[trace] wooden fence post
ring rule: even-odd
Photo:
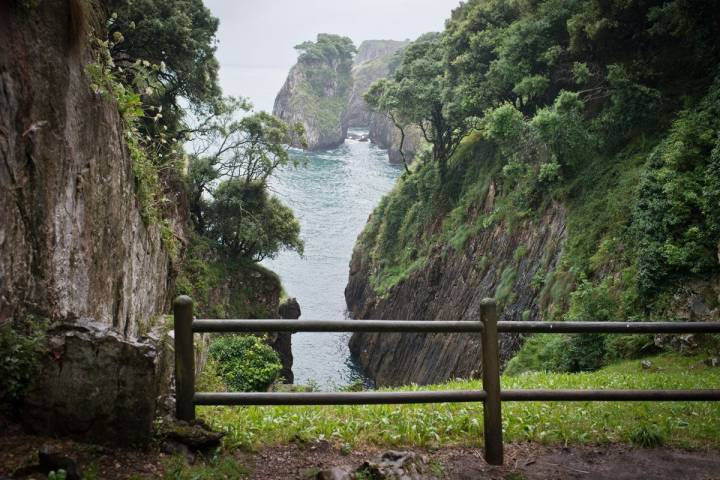
[[[500,392],[500,366],[497,327],[497,307],[494,299],[483,299],[480,306],[480,314],[483,325],[482,340],[482,355],[483,359],[482,372],[483,389],[486,393],[486,398],[484,402],[484,436],[485,458],[486,462],[492,465],[503,465],[503,457],[502,418]]]
[[[191,421],[195,420],[195,408],[193,399],[195,387],[194,347],[192,327],[193,317],[193,300],[188,296],[178,296],[173,302],[174,322],[175,366],[176,408],[176,416],[177,420]]]

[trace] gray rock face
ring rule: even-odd
[[[92,321],[80,321],[76,324],[60,324],[50,330],[48,338],[49,350],[43,358],[41,372],[34,381],[26,396],[21,419],[29,429],[38,432],[52,432],[96,443],[131,446],[146,445],[150,438],[158,399],[169,387],[170,369],[158,346],[158,339],[146,338],[139,340],[129,340],[109,327],[103,327]]]
[[[373,82],[387,76],[390,72],[390,64],[394,55],[408,45],[409,41],[379,40],[369,40],[361,43],[355,57],[352,71],[353,83],[353,89],[349,99],[348,108],[345,116],[348,127],[367,128],[371,125],[371,114],[363,97]]]
[[[353,68],[353,90],[350,96],[349,104],[346,115],[347,122],[350,127],[367,128],[369,132],[369,139],[375,144],[384,149],[388,150],[389,162],[402,164],[403,160],[399,150],[401,138],[400,132],[385,114],[370,111],[363,97],[373,82],[386,77],[392,73],[392,64],[397,54],[408,45],[409,41],[375,40],[362,42],[355,58],[355,64]],[[406,136],[403,146],[403,151],[408,164],[412,163],[422,143],[421,133],[418,128],[408,126],[405,130]]]
[[[387,116],[383,114],[375,112],[371,112],[369,116],[369,137],[372,142],[382,148],[387,150],[390,163],[397,164],[403,163],[403,157],[400,152],[401,133]],[[419,128],[415,126],[409,126],[405,128],[405,139],[403,143],[402,150],[405,156],[405,160],[408,165],[412,163],[423,144],[424,139]]]
[[[29,15],[14,7],[16,2],[3,2],[0,6],[0,119],[0,285],[0,324],[29,312],[53,319],[88,317],[112,326],[129,336],[137,335],[166,304],[169,258],[162,245],[159,227],[143,225],[135,192],[132,162],[125,145],[116,105],[92,92],[84,66],[92,59],[82,40],[77,48],[70,45],[68,2],[56,0],[39,3]]]
[[[517,227],[512,235],[501,224],[468,241],[464,249],[445,253],[439,249],[432,253],[426,265],[392,289],[386,297],[378,297],[370,284],[370,259],[362,249],[356,247],[351,261],[349,282],[345,291],[347,304],[354,318],[441,320],[478,320],[481,298],[494,297],[505,268],[515,264],[514,253],[520,245],[526,246],[527,251],[517,266],[512,287],[515,297],[500,311],[500,320],[539,320],[538,294],[530,283],[536,271],[553,271],[562,253],[566,234],[566,216],[563,208],[557,204],[535,222]],[[380,386],[393,386],[411,383],[426,384],[438,383],[453,378],[475,378],[482,372],[480,336],[465,334],[444,334],[356,333],[351,338],[350,349],[365,371]],[[519,338],[509,335],[501,335],[501,358],[507,361],[519,346]],[[493,211],[495,188],[491,187],[478,213]],[[483,256],[492,262],[480,261]]]
[[[348,126],[345,120],[345,113],[350,90],[347,86],[351,81],[349,74],[341,71],[334,65],[327,65],[323,63],[315,62],[313,63],[299,63],[292,67],[284,85],[276,97],[273,110],[273,114],[289,123],[302,123],[305,129],[305,137],[308,150],[321,150],[335,148],[343,143],[346,137]],[[311,84],[310,73],[315,69],[328,69],[335,72],[334,78],[329,75],[320,92]],[[297,141],[293,146],[301,147]]]

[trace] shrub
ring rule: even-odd
[[[664,437],[659,427],[654,424],[643,423],[632,430],[630,434],[630,440],[635,445],[646,448],[653,448],[661,446],[664,442]]]
[[[254,336],[228,335],[215,339],[209,349],[210,357],[217,362],[217,369],[220,376],[230,389],[237,391],[264,391],[277,379],[282,368],[278,354],[259,337]]]
[[[20,400],[39,367],[39,358],[45,338],[44,328],[39,327],[36,322],[32,322],[26,331],[11,327],[0,328],[0,405],[11,406]]]

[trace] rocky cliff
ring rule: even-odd
[[[19,10],[12,2],[3,2],[0,12],[0,41],[4,46],[0,54],[0,214],[3,220],[0,226],[0,324],[29,312],[53,319],[93,318],[100,323],[111,325],[128,336],[136,335],[167,304],[169,259],[156,225],[144,225],[135,193],[131,160],[124,142],[117,107],[91,91],[85,68],[90,58],[83,38],[81,46],[73,46],[67,1],[41,2],[31,13]]]
[[[399,61],[402,50],[408,45],[410,41],[378,40],[365,41],[359,46],[352,71],[353,81],[353,89],[349,99],[349,103],[345,118],[348,125],[352,127],[369,129],[369,139],[381,148],[388,150],[389,162],[394,163],[402,163],[403,159],[399,151],[401,136],[400,132],[385,114],[370,111],[363,97],[372,83],[390,75]],[[406,162],[411,163],[420,147],[422,138],[419,129],[410,127],[406,129],[406,136],[403,146]]]
[[[642,169],[628,169],[622,155],[619,162],[608,160],[594,177],[588,170],[571,199],[548,201],[532,211],[511,210],[509,198],[515,190],[503,171],[501,157],[490,143],[473,136],[465,141],[452,160],[447,178],[453,187],[445,192],[445,202],[437,202],[428,190],[437,180],[430,165],[422,164],[414,174],[402,177],[394,190],[384,198],[371,216],[353,251],[345,297],[354,319],[377,319],[478,320],[481,299],[494,296],[498,303],[501,320],[535,320],[572,318],[576,320],[637,318],[720,321],[720,278],[716,275],[686,280],[670,287],[661,302],[641,304],[633,283],[634,266],[626,267],[613,245],[625,252],[630,247],[620,239],[633,213],[633,200],[626,197],[640,180]],[[458,377],[476,377],[481,371],[481,347],[478,337],[465,334],[358,334],[352,336],[349,347],[367,374],[381,386],[435,383]],[[504,363],[516,353],[523,340],[517,336],[501,335],[501,358]],[[696,339],[679,339],[683,349],[695,344]],[[579,265],[584,265],[590,273],[581,272]],[[655,345],[666,342],[656,336]]]
[[[360,244],[355,250],[351,261],[349,282],[345,291],[348,307],[356,319],[478,320],[481,299],[488,297],[497,297],[498,293],[513,292],[511,297],[502,298],[500,320],[537,320],[539,316],[538,288],[532,283],[537,273],[554,269],[561,257],[566,236],[566,215],[562,205],[554,205],[536,222],[527,221],[510,232],[501,223],[471,239],[461,249],[446,249],[439,246],[432,251],[423,266],[410,274],[386,293],[378,294],[372,285],[373,263],[369,253]],[[481,373],[481,349],[479,337],[465,334],[383,334],[359,333],[352,336],[350,344],[351,352],[360,362],[365,372],[381,386],[438,383],[448,379],[474,377]],[[478,217],[494,210],[497,189],[491,184],[474,214]],[[501,335],[501,358],[506,362],[519,346],[517,337]]]
[[[349,127],[362,128],[368,128],[371,124],[371,114],[363,97],[373,82],[389,75],[395,55],[407,45],[409,41],[379,40],[369,40],[361,43],[355,56],[352,71],[353,86],[346,114],[346,121]]]
[[[295,65],[291,68],[285,83],[275,99],[273,114],[290,123],[301,123],[305,128],[306,145],[296,142],[295,147],[304,146],[312,151],[333,148],[342,144],[346,137],[348,126],[345,115],[352,88],[351,65],[355,48],[349,38],[319,33],[317,42],[306,42],[296,47],[301,52]]]
[[[87,19],[104,13],[70,9],[75,2],[49,0],[28,8],[21,2],[3,2],[0,6],[0,149],[0,273],[0,327],[10,327],[38,317],[55,323],[49,335],[52,345],[35,380],[25,417],[33,427],[67,433],[70,424],[72,433],[95,441],[118,433],[117,443],[136,443],[149,432],[163,382],[162,342],[137,338],[150,330],[168,303],[171,263],[158,226],[144,224],[136,195],[131,158],[125,143],[117,105],[93,92],[84,68],[92,59],[82,25]],[[140,388],[136,377],[144,377],[149,383]],[[126,423],[122,431],[116,429],[118,420]]]

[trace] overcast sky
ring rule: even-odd
[[[294,46],[306,40],[313,40],[318,33],[334,33],[349,36],[357,44],[366,39],[413,39],[425,32],[441,30],[452,9],[459,4],[459,0],[364,0],[351,2],[344,0],[204,0],[213,14],[220,19],[218,57],[221,67],[221,84],[226,94],[247,96],[261,109],[271,109],[274,96],[282,85],[285,75],[296,59]]]

